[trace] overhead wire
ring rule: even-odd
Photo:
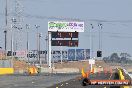
[[[124,38],[131,39],[132,38],[131,34],[132,36],[132,34],[123,33],[119,33],[109,32],[102,32],[102,36],[105,36],[116,38]],[[99,32],[92,32],[94,38],[97,37],[99,36],[97,35],[95,35]],[[85,34],[87,33],[84,34],[81,36],[90,37],[89,34]],[[105,35],[105,34],[106,34],[107,35]],[[128,35],[129,35],[129,36],[128,37]]]

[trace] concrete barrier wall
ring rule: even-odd
[[[14,68],[0,68],[0,75],[5,75],[10,74],[14,74]]]

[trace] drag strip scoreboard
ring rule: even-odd
[[[50,69],[52,67],[51,62],[51,46],[63,46],[74,47],[78,47],[78,39],[79,41],[78,36],[78,32],[84,32],[84,22],[75,22],[69,21],[71,22],[63,21],[49,21],[48,24],[48,50],[49,48],[48,52],[48,56],[49,60],[48,58],[49,62],[48,60],[49,64],[48,63]],[[61,61],[62,63],[62,59],[61,57]]]
[[[55,21],[51,21],[49,22],[48,23],[48,31],[51,31],[51,46],[63,46],[74,47],[78,47],[78,42],[79,38],[78,37],[79,33],[77,32],[84,32],[84,22],[67,22]]]
[[[76,47],[78,46],[78,32],[52,32],[51,35],[52,40],[51,43],[52,46],[63,46]]]

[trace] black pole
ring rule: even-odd
[[[6,55],[7,48],[6,44],[7,46],[7,31],[6,30],[4,31],[5,35],[5,53]]]
[[[6,30],[4,31],[5,35],[5,52],[6,50],[6,44],[7,38],[6,37],[7,31]]]
[[[8,10],[7,9],[8,7],[7,2],[8,4],[7,0],[6,0],[5,13],[5,20],[6,28],[4,32],[5,34],[5,59],[7,55],[6,56],[7,50],[7,45],[6,47],[7,43],[7,28],[8,24],[7,26],[8,22],[7,20],[8,18]]]

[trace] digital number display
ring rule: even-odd
[[[76,47],[78,46],[78,40],[52,40],[51,45],[54,46],[63,46]]]
[[[78,32],[52,32],[51,34],[52,38],[78,38]]]

